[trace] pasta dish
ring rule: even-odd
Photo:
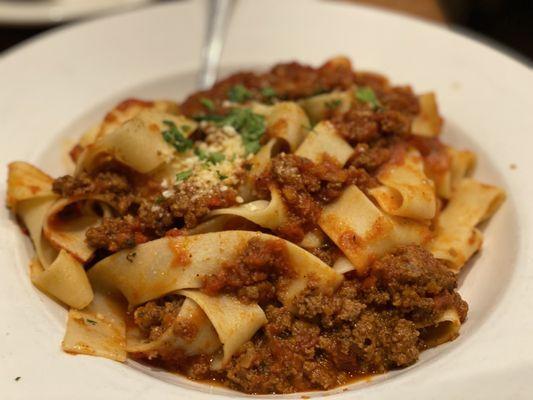
[[[458,273],[481,247],[483,236],[478,225],[492,216],[505,198],[503,190],[472,178],[476,154],[443,143],[439,138],[442,125],[434,93],[415,95],[409,86],[395,86],[379,74],[354,70],[349,60],[339,56],[317,68],[297,63],[280,64],[263,73],[240,72],[216,83],[211,89],[194,93],[181,103],[127,99],[111,110],[99,124],[83,135],[69,154],[75,165],[71,173],[54,179],[30,163],[19,161],[9,164],[7,203],[36,248],[28,271],[34,286],[69,309],[62,349],[66,352],[104,357],[122,362],[129,358],[197,380],[215,382],[245,393],[287,393],[334,388],[361,377],[412,365],[423,351],[456,338],[469,308],[456,289]]]

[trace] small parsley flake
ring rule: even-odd
[[[213,152],[209,153],[197,147],[194,150],[195,155],[202,161],[204,161],[207,163],[216,164],[225,160],[225,155],[219,152]]]
[[[86,324],[95,325],[97,324],[97,321],[90,319],[86,318],[85,320]]]
[[[166,142],[170,144],[179,152],[184,152],[191,148],[192,148],[193,142],[184,136],[183,130],[178,128],[174,122],[169,120],[164,120],[163,123],[169,128],[162,132],[163,137]]]
[[[163,196],[159,196],[155,198],[154,202],[156,205],[160,204],[164,202],[164,198]]]
[[[213,152],[208,155],[207,160],[208,163],[217,164],[225,160],[225,155],[219,152]]]
[[[368,87],[361,87],[356,89],[356,98],[360,101],[366,103],[367,103],[374,109],[380,108],[381,104],[377,98],[372,88]]]
[[[262,97],[263,96],[269,99],[277,96],[277,94],[275,90],[271,87],[266,87],[261,90]]]
[[[332,100],[325,102],[325,107],[331,110],[332,110],[338,107],[342,104],[342,101],[339,99],[336,99]]]
[[[221,172],[217,170],[216,172],[218,176],[218,177],[221,181],[227,179],[228,177],[229,176],[219,173]]]
[[[176,180],[179,181],[184,181],[188,179],[192,174],[193,173],[191,169],[177,173],[176,176]]]
[[[232,87],[231,88],[228,93],[228,98],[233,102],[239,103],[243,103],[248,100],[252,98],[252,94],[251,93],[244,85],[240,84],[239,84]]]
[[[198,147],[197,146],[194,150],[194,154],[201,160],[205,160],[207,157],[207,155],[205,151]]]
[[[215,105],[213,101],[211,99],[205,98],[201,98],[200,101],[201,104],[210,111],[212,111],[215,109]]]
[[[224,116],[218,115],[209,115],[196,117],[197,120],[210,121],[220,127],[230,125],[240,134],[247,154],[255,153],[261,148],[260,140],[265,132],[266,128],[265,118],[261,115],[257,114],[246,108],[232,108],[228,114]]]

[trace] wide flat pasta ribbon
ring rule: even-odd
[[[272,138],[279,138],[285,140],[288,144],[291,151],[295,151],[296,149],[304,139],[308,132],[310,125],[309,119],[301,107],[297,104],[293,102],[281,102],[274,105],[266,118],[266,122],[268,135]]]
[[[481,248],[483,234],[475,227],[480,223],[492,216],[505,199],[505,193],[498,187],[481,183],[473,179],[465,178],[459,183],[447,205],[439,216],[436,229],[436,237],[429,245],[429,249],[436,258],[443,260],[447,263],[451,270],[457,273],[471,256]]]
[[[438,112],[436,97],[432,91],[418,96],[418,100],[420,105],[420,112],[413,120],[411,129],[413,134],[416,135],[426,137],[435,137],[440,134],[442,125],[442,119]]]
[[[472,173],[476,163],[476,157],[473,152],[466,150],[458,150],[452,147],[447,146],[445,151],[449,161],[449,166],[447,168],[436,171],[426,167],[426,172],[429,178],[434,181],[437,195],[445,199],[449,199],[460,182]]]
[[[234,353],[238,350],[241,345],[250,340],[257,330],[268,321],[262,309],[256,304],[246,304],[242,303],[232,296],[225,295],[213,296],[209,296],[197,290],[183,290],[178,293],[194,301],[203,311],[207,316],[210,322],[214,328],[223,347],[223,355],[222,359],[216,359],[213,368],[219,368],[229,361]],[[204,349],[199,349],[199,354],[210,354]]]
[[[189,298],[186,298],[181,306],[177,316],[171,325],[163,332],[159,338],[152,340],[145,338],[138,327],[129,327],[127,333],[127,338],[126,351],[129,353],[141,353],[150,358],[161,352],[165,353],[172,352],[179,352],[187,356],[191,356],[199,354],[209,354],[213,353],[220,348],[222,344],[216,331],[206,314],[198,304]],[[189,330],[195,333],[193,337],[185,337],[175,330],[175,326],[180,324],[188,327]],[[185,291],[180,291],[179,294],[184,295]]]
[[[172,123],[186,136],[196,129],[196,122],[180,116],[153,111],[141,111],[140,113],[111,132],[103,136],[98,137],[96,141],[86,148],[77,165],[76,173],[86,170],[90,171],[95,169],[103,162],[109,159],[114,159],[140,173],[147,173],[154,170],[171,159],[174,154],[174,149],[165,140],[162,133],[170,128],[165,121]]]
[[[242,217],[262,227],[270,229],[275,229],[281,226],[288,221],[288,212],[278,189],[272,187],[271,192],[271,200],[257,200],[234,207],[213,210],[209,215],[210,216],[230,215]]]
[[[353,149],[337,132],[332,123],[328,121],[324,121],[317,124],[308,134],[302,143],[294,153],[298,156],[307,158],[316,163],[321,163],[324,155],[326,154],[343,166],[353,153]]]
[[[325,119],[333,109],[337,113],[342,114],[348,112],[354,102],[354,90],[347,90],[345,91],[335,91],[328,93],[321,94],[310,97],[300,101],[299,103],[309,117],[310,121],[314,124]]]
[[[51,191],[52,181],[50,177],[38,169],[26,163],[18,162],[10,164],[9,168],[8,189],[8,197],[10,206],[22,220],[28,231],[37,255],[37,259],[32,261],[30,268],[30,275],[33,283],[41,290],[71,307],[82,308],[91,302],[94,295],[81,262],[63,249],[57,250],[46,238],[43,234],[43,228],[50,210],[57,201],[58,196]]]
[[[428,226],[408,219],[392,217],[384,213],[370,201],[362,191],[354,185],[348,187],[338,199],[324,208],[318,222],[320,227],[343,252],[353,265],[356,271],[361,274],[365,273],[369,264],[395,247],[410,244],[423,244],[430,238],[430,232]],[[341,270],[346,273],[346,266],[342,266]]]
[[[105,339],[106,333],[123,332],[125,309],[109,316],[109,304],[114,302],[117,297],[124,296],[129,306],[136,306],[171,293],[181,294],[193,300],[207,315],[224,347],[223,363],[228,360],[236,349],[251,337],[260,326],[266,322],[263,311],[255,304],[242,304],[229,295],[209,296],[194,290],[203,287],[205,277],[219,272],[224,264],[233,262],[251,239],[283,241],[286,248],[287,263],[295,275],[283,280],[278,289],[278,296],[283,303],[290,306],[292,299],[312,283],[325,293],[332,293],[342,281],[342,277],[319,259],[296,245],[273,236],[257,232],[239,231],[220,232],[178,237],[166,237],[139,245],[135,249],[118,252],[96,263],[88,274],[96,293],[95,298],[103,297],[108,299],[107,303],[98,300],[84,311],[87,318],[102,314],[104,332],[96,331],[93,325],[68,323],[76,332],[67,331],[64,342],[66,351],[88,353],[121,360],[125,357],[126,347],[125,340]],[[124,343],[123,348],[110,353],[108,347],[109,342]],[[75,336],[83,337],[87,346],[79,346]],[[116,329],[108,329],[112,321],[116,321]],[[72,313],[71,318],[79,318],[79,313]],[[86,341],[94,334],[94,342]],[[117,304],[112,310],[120,309]],[[103,303],[104,311],[99,309]]]
[[[108,134],[115,130],[127,121],[135,117],[144,111],[153,111],[175,115],[178,115],[179,107],[177,103],[170,101],[161,100],[155,101],[147,101],[133,98],[131,99],[127,99],[119,103],[110,111],[106,115],[100,124],[96,128],[97,132],[95,138],[99,138]]]
[[[421,338],[426,346],[430,347],[434,347],[452,340],[456,338],[459,334],[461,323],[458,312],[455,308],[448,308],[437,318],[435,322],[429,325],[418,325],[417,329],[421,330]]]
[[[100,224],[102,220],[102,216],[110,216],[111,212],[104,199],[100,199],[99,196],[61,199],[54,202],[48,209],[45,216],[42,227],[44,236],[54,247],[66,250],[73,256],[81,262],[84,263],[92,258],[94,251],[87,243],[85,239],[87,230]],[[65,218],[61,216],[61,212],[68,207],[76,204],[78,202],[81,209],[79,215]],[[102,207],[102,215],[97,214],[93,207],[99,202]]]
[[[424,174],[424,166],[422,158],[419,152],[414,149],[408,149],[402,161],[398,163],[392,162],[383,166],[377,176],[378,180],[384,185],[376,188],[372,188],[368,191],[376,200],[382,209],[389,214],[397,216],[421,220],[427,220],[432,219],[435,215],[437,203],[435,192],[434,183]]]

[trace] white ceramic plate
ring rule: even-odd
[[[90,16],[101,13],[115,11],[122,9],[134,7],[146,3],[151,0],[0,0],[0,24],[19,25],[49,25]]]
[[[533,75],[530,69],[486,46],[433,25],[371,9],[340,3],[305,1],[240,1],[222,61],[226,68],[264,67],[282,60],[296,59],[317,64],[336,54],[348,54],[358,68],[383,71],[396,83],[412,83],[417,91],[435,90],[446,122],[444,140],[475,150],[480,160],[477,177],[504,187],[509,195],[508,200],[486,228],[484,248],[461,277],[461,292],[470,305],[469,317],[458,340],[423,354],[417,365],[330,393],[330,398],[401,399],[531,399],[533,364],[533,301],[532,196]],[[115,16],[58,30],[19,48],[0,59],[0,113],[1,197],[5,196],[6,161],[27,159],[55,175],[64,171],[64,151],[81,132],[99,119],[106,108],[127,96],[180,98],[193,88],[194,72],[198,66],[203,25],[204,3],[187,1]],[[99,358],[63,354],[59,346],[64,330],[66,311],[31,286],[26,269],[32,248],[6,210],[2,208],[0,230],[1,281],[0,285],[0,397],[4,399],[226,399],[229,392],[129,363],[124,365]]]

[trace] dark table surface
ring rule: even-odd
[[[487,38],[515,52],[523,61],[531,63],[533,59],[533,0],[492,0],[488,1],[480,0],[348,0],[353,2],[374,5],[432,20],[434,22],[465,28],[470,31]],[[4,50],[53,27],[47,26],[37,27],[16,27],[0,26],[0,53]]]

